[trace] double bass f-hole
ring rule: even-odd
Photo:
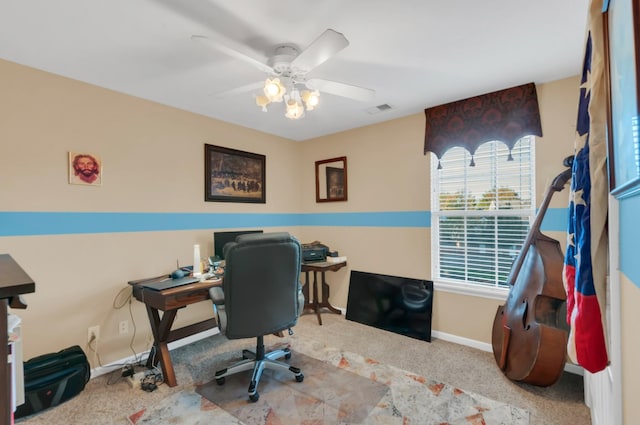
[[[562,280],[564,257],[558,241],[543,234],[539,229],[553,194],[562,190],[571,176],[572,156],[564,160],[565,170],[556,177],[546,191],[541,205],[529,232],[507,278],[507,283],[510,287],[508,296],[504,305],[498,307],[494,320],[492,332],[492,346],[496,362],[506,376],[515,381],[521,381],[536,385],[547,386],[556,382],[564,371],[568,333],[566,328],[561,328],[563,309],[566,309],[566,295]]]
[[[528,315],[529,307],[528,303],[526,299],[523,300],[524,307],[524,311],[522,317],[522,325],[523,329],[528,330],[530,329],[530,325],[527,324]]]

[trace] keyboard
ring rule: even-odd
[[[155,281],[141,284],[144,288],[160,291],[177,287],[189,284],[200,282],[200,278],[188,277],[182,277],[184,278],[174,279],[168,278],[164,280],[159,281]]]

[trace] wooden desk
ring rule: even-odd
[[[325,308],[334,313],[341,314],[341,311],[332,306],[328,301],[330,288],[326,281],[325,273],[328,271],[336,271],[347,265],[346,261],[338,263],[326,262],[311,262],[302,264],[301,271],[305,273],[305,284],[303,287],[303,293],[305,297],[305,304],[304,309],[313,309],[318,319],[319,324],[322,325],[321,313],[321,309]],[[313,300],[309,303],[309,289],[310,283],[309,276],[309,272],[313,272]],[[319,300],[317,274],[321,272],[321,300]]]
[[[26,308],[26,304],[24,304],[20,298],[20,294],[30,293],[35,292],[35,283],[13,259],[9,254],[0,254],[0,425],[8,425],[12,423],[12,390],[11,367],[7,361],[9,353],[7,344],[8,338],[7,328],[8,324],[7,316],[8,312],[8,307],[15,308]]]
[[[192,304],[209,299],[209,288],[222,285],[222,279],[202,281],[160,291],[146,288],[142,284],[166,279],[170,276],[164,275],[153,278],[128,282],[133,288],[133,294],[136,299],[145,304],[154,340],[152,351],[147,360],[147,367],[154,367],[160,362],[165,382],[171,387],[177,386],[175,374],[168,346],[170,342],[216,327],[217,323],[215,318],[205,320],[177,329],[171,329],[178,310]]]

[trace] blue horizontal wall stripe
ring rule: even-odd
[[[541,226],[541,231],[557,231],[566,232],[568,225],[568,208],[549,208],[546,212],[543,219]]]
[[[0,236],[17,236],[55,234],[131,232],[185,230],[203,229],[268,226],[288,226],[297,221],[297,214],[249,214],[227,213],[210,214],[206,213],[133,213],[111,212],[0,212]]]
[[[375,212],[343,213],[323,213],[301,214],[302,220],[301,225],[308,226],[339,226],[362,227],[430,227],[431,214],[427,211],[413,211],[411,212]]]
[[[430,228],[431,215],[430,211],[398,211],[394,212],[305,213],[172,213],[150,212],[133,213],[129,212],[0,212],[0,236],[29,236],[55,234],[70,234],[162,231],[196,230],[201,229],[273,227],[306,226],[369,227],[399,227]],[[555,231],[566,231],[566,209],[550,209],[545,216],[542,230]]]
[[[306,226],[371,226],[386,227],[393,226],[416,227],[429,227],[429,212],[348,213],[330,214],[293,214],[281,213],[273,214],[251,213],[148,213],[100,212],[0,212],[0,236],[28,236],[54,234],[67,234],[166,231],[229,228]]]

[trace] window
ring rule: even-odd
[[[442,168],[438,170],[438,160],[432,154],[432,194],[431,198],[432,212],[432,272],[433,278],[446,283],[479,285],[485,287],[499,288],[508,286],[507,278],[535,217],[535,203],[534,136],[519,139],[511,152],[513,160],[509,160],[509,149],[504,143],[496,141],[481,144],[473,158],[476,166],[471,166],[472,156],[466,149],[457,147],[449,149],[440,161]]]

